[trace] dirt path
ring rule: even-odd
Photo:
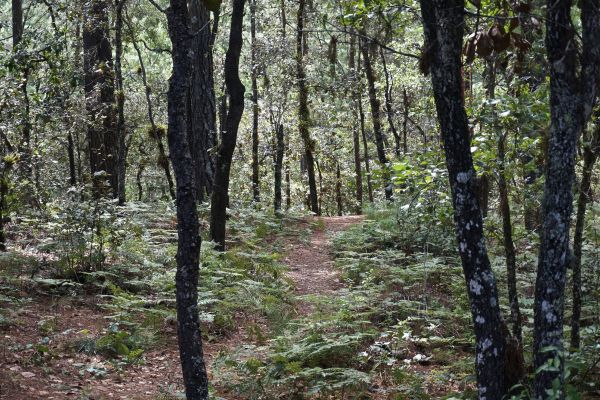
[[[299,295],[309,295],[313,294],[322,295],[331,294],[344,286],[339,280],[339,270],[334,268],[331,253],[331,234],[345,229],[362,221],[363,216],[343,216],[341,217],[324,217],[320,219],[324,225],[324,229],[314,231],[308,243],[289,242],[287,246],[288,251],[284,261],[289,267],[288,277],[295,283],[295,292]],[[306,304],[301,303],[298,310],[302,314],[307,314],[311,312],[311,307]]]
[[[167,324],[161,328],[162,338],[155,347],[145,352],[143,364],[117,367],[101,357],[87,355],[78,351],[76,343],[87,335],[95,338],[105,330],[109,312],[101,307],[96,298],[91,296],[84,298],[60,298],[40,297],[16,311],[14,325],[0,328],[0,400],[50,399],[159,399],[162,392],[170,392],[182,389],[175,325]],[[344,285],[339,282],[339,272],[334,268],[331,253],[331,234],[345,229],[363,220],[358,216],[320,218],[324,229],[313,231],[309,240],[305,243],[297,238],[288,238],[286,245],[287,255],[283,261],[290,267],[288,274],[295,284],[295,292],[299,295],[332,295]],[[205,355],[210,375],[213,361],[220,351],[225,351],[253,341],[243,329],[248,323],[240,319],[238,331],[218,340],[205,342]],[[50,352],[39,358],[34,347],[44,340],[49,341]],[[297,311],[302,315],[309,315],[314,307],[301,299]]]

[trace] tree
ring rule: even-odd
[[[250,10],[251,38],[251,74],[252,96],[252,176],[253,198],[254,202],[260,202],[260,196],[259,155],[258,153],[259,143],[259,131],[258,133],[259,123],[258,86],[257,81],[258,72],[256,34],[256,0],[249,0]]]
[[[208,380],[204,360],[198,312],[198,294],[197,290],[199,270],[199,260],[201,241],[197,210],[197,203],[194,170],[190,169],[192,158],[190,151],[187,123],[187,96],[192,69],[191,49],[192,43],[191,29],[188,24],[189,18],[186,0],[170,0],[170,7],[166,10],[169,34],[172,44],[172,55],[173,69],[169,83],[168,100],[168,139],[177,188],[176,204],[177,208],[178,236],[176,291],[179,350],[187,400],[203,400],[208,398]]]
[[[378,159],[383,173],[383,183],[386,199],[390,202],[393,198],[393,188],[391,182],[387,156],[385,151],[384,138],[381,120],[381,111],[380,102],[377,96],[375,84],[375,74],[373,69],[369,52],[370,41],[366,38],[366,34],[364,30],[360,30],[359,33],[361,36],[361,50],[363,58],[363,63],[368,86],[368,93],[373,125],[373,131],[375,138]]]
[[[211,202],[210,238],[216,243],[219,250],[225,250],[226,222],[226,210],[229,204],[229,190],[231,163],[236,144],[239,125],[244,111],[244,98],[245,88],[239,77],[239,65],[242,43],[243,19],[245,0],[234,0],[228,48],[225,61],[225,84],[229,99],[229,106],[223,120],[222,129],[220,135],[220,141],[217,151],[217,159],[214,185]]]
[[[211,151],[216,145],[216,101],[214,89],[213,68],[213,47],[215,30],[211,30],[210,21],[210,11],[203,0],[190,0],[188,4],[191,22],[191,29],[195,32],[192,47],[194,54],[192,75],[189,95],[188,114],[189,121],[188,128],[189,141],[192,148],[193,167],[195,172],[195,178],[198,200],[203,202],[206,197],[210,197],[213,188],[215,169],[215,161]],[[217,16],[218,10],[217,6],[215,13]]]
[[[311,137],[309,128],[311,123],[310,118],[310,113],[308,105],[308,98],[307,79],[305,69],[305,56],[308,49],[308,44],[307,37],[304,31],[306,0],[299,0],[299,5],[297,17],[297,28],[296,45],[297,79],[299,102],[298,114],[299,126],[299,132],[304,145],[304,155],[309,184],[309,202],[311,211],[316,215],[320,215],[319,203],[315,173],[315,162],[314,158],[315,142]]]
[[[476,367],[479,398],[502,400],[506,392],[503,372],[505,365],[505,339],[501,329],[502,324],[495,278],[488,258],[483,231],[482,213],[477,200],[475,181],[476,176],[470,146],[470,135],[462,91],[461,54],[464,25],[464,0],[421,0],[421,9],[425,39],[425,52],[422,59],[431,74],[435,101],[444,147],[454,210],[455,230],[470,301],[476,341]]]
[[[122,39],[123,23],[123,10],[126,0],[117,0],[116,6],[115,25],[115,66],[116,106],[117,112],[116,134],[118,138],[118,189],[118,199],[120,206],[126,202],[126,158],[127,153],[125,137],[125,120],[124,111],[125,97],[122,72],[123,38]]]
[[[546,398],[557,384],[560,391],[564,382],[563,341],[564,295],[568,263],[570,258],[569,237],[573,196],[572,188],[575,180],[575,162],[578,136],[591,115],[597,92],[600,49],[600,3],[596,0],[586,0],[581,3],[582,10],[583,46],[581,60],[581,75],[578,74],[577,48],[573,41],[576,31],[571,18],[572,1],[568,0],[553,1],[549,0],[546,27],[546,42],[547,56],[550,67],[550,98],[551,118],[542,213],[543,217],[535,293],[534,364],[536,371],[534,382],[534,393],[537,398]],[[554,364],[558,359],[558,367]]]
[[[113,198],[118,198],[118,142],[115,115],[115,80],[113,68],[109,18],[111,8],[107,0],[89,0],[84,3],[83,12],[84,19],[83,30],[84,71],[85,81],[86,108],[89,120],[87,130],[90,168],[94,189],[96,195],[107,194],[103,181],[108,179],[111,194]]]

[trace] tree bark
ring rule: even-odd
[[[341,170],[339,162],[337,163],[336,174],[336,197],[337,209],[337,213],[338,217],[343,215],[343,206],[342,185]]]
[[[168,28],[172,44],[173,71],[169,82],[168,101],[168,141],[176,180],[177,190],[176,200],[178,225],[178,238],[176,290],[179,349],[187,400],[208,400],[208,380],[204,361],[198,311],[197,294],[201,240],[197,209],[196,188],[194,180],[194,171],[189,168],[192,161],[187,132],[186,100],[192,71],[192,39],[191,30],[188,24],[189,18],[186,0],[170,0],[170,6],[167,10]]]
[[[585,0],[581,2],[582,35],[581,75],[578,79],[577,48],[573,42],[576,31],[571,19],[572,2],[568,0],[548,1],[548,8],[546,30],[546,45],[548,61],[550,66],[550,97],[551,117],[543,208],[543,220],[535,294],[534,365],[536,370],[562,356],[563,340],[564,294],[569,256],[569,236],[573,196],[572,189],[575,179],[575,161],[578,136],[590,117],[596,97],[600,56],[600,13],[598,0]],[[561,391],[564,380],[564,363],[561,359],[558,368],[545,368],[534,376],[534,395],[538,398],[545,398],[548,390],[552,390],[557,380]]]
[[[89,120],[87,130],[89,150],[90,169],[95,195],[105,195],[109,192],[115,199],[118,195],[118,141],[116,136],[115,117],[115,87],[110,39],[109,21],[110,7],[106,0],[91,0],[84,3],[83,43],[85,84],[86,108]],[[110,192],[103,186],[104,178],[108,179]],[[105,178],[102,173],[106,174]]]
[[[123,29],[123,9],[126,0],[118,0],[116,5],[115,26],[115,82],[116,96],[117,116],[116,133],[118,140],[118,199],[119,205],[124,205],[126,201],[126,155],[125,130],[125,122],[124,111],[125,97],[123,84],[122,67],[121,62],[123,51],[122,33]]]
[[[216,101],[214,89],[213,68],[213,43],[217,25],[217,14],[215,14],[215,22],[214,29],[210,30],[210,13],[204,4],[203,0],[188,0],[191,23],[191,28],[194,33],[192,41],[192,49],[194,53],[192,76],[188,101],[189,115],[188,133],[192,154],[198,200],[202,202],[212,193],[214,183],[215,161],[210,151],[216,146]]]
[[[259,156],[258,152],[259,146],[259,134],[258,130],[259,124],[258,86],[257,82],[258,68],[256,53],[256,0],[249,0],[250,10],[251,34],[251,74],[252,96],[252,177],[253,199],[256,203],[260,202],[259,162]]]
[[[244,98],[245,88],[239,77],[239,65],[242,43],[243,19],[245,0],[233,0],[233,9],[228,49],[225,61],[225,83],[229,99],[229,106],[223,124],[223,128],[217,154],[216,172],[211,202],[210,238],[217,244],[217,250],[225,251],[226,221],[226,209],[229,203],[229,197],[228,193],[231,163],[236,144],[238,129],[244,109]]]
[[[573,243],[573,255],[574,257],[572,282],[573,288],[573,308],[571,324],[571,338],[570,343],[572,348],[577,349],[580,347],[580,326],[582,299],[582,289],[581,264],[583,240],[585,225],[585,217],[587,205],[592,199],[592,193],[591,186],[593,169],[599,153],[600,153],[600,124],[597,120],[594,128],[594,132],[590,142],[584,139],[583,160],[583,168],[581,180],[579,188],[579,196],[577,202],[576,220]]]
[[[306,0],[299,0],[299,5],[297,19],[297,39],[296,43],[297,71],[297,81],[299,93],[299,130],[305,149],[305,156],[309,185],[309,196],[311,212],[320,216],[320,212],[315,173],[314,151],[315,143],[311,137],[309,128],[310,124],[310,114],[308,106],[308,92],[306,84],[306,77],[304,56],[308,48],[308,44],[304,32],[305,12]]]
[[[358,91],[360,90],[359,80],[357,75],[356,56],[356,35],[351,34],[351,38],[349,56],[349,68],[351,72],[351,79],[353,83],[352,91],[353,115],[353,147],[356,191],[356,197],[357,205],[356,212],[358,215],[362,214],[363,200],[363,187],[360,147],[360,138],[359,129],[357,121],[359,118],[357,109],[358,107],[359,95]]]
[[[278,123],[276,127],[276,144],[275,155],[274,178],[274,206],[275,214],[279,214],[281,212],[282,200],[282,176],[283,162],[285,150],[285,142],[284,127],[282,123]]]
[[[392,94],[393,88],[392,76],[388,70],[387,65],[386,59],[383,47],[380,47],[380,54],[384,70],[385,80],[385,97],[386,113],[388,121],[389,128],[394,138],[395,142],[395,153],[398,158],[401,154],[401,139],[399,135],[398,131],[395,125],[394,119],[393,100]]]
[[[470,301],[476,340],[476,365],[479,399],[500,400],[506,393],[504,375],[498,371],[504,371],[505,361],[505,338],[500,328],[503,323],[501,317],[495,279],[487,253],[483,231],[483,220],[474,185],[475,172],[470,147],[470,134],[462,95],[461,54],[464,26],[464,0],[421,0],[421,9],[424,27],[426,56],[430,63],[435,102],[443,139],[450,184],[452,193],[457,240]]]
[[[363,63],[368,86],[368,93],[371,111],[373,126],[373,132],[375,137],[378,159],[382,169],[383,183],[386,198],[389,202],[393,200],[393,189],[390,177],[390,173],[388,165],[388,160],[385,151],[384,137],[382,128],[381,119],[380,102],[377,96],[375,85],[375,74],[373,70],[369,52],[369,41],[365,39],[366,33],[362,30],[358,32],[361,34],[361,50],[363,59]]]

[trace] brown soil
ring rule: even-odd
[[[12,324],[0,330],[0,399],[6,400],[57,399],[160,399],[162,393],[182,390],[182,385],[175,326],[168,324],[156,328],[160,331],[161,341],[153,347],[159,350],[149,350],[143,355],[144,362],[139,365],[116,366],[100,356],[89,356],[76,350],[77,343],[87,336],[97,337],[106,332],[110,312],[102,307],[97,298],[90,296],[81,298],[66,298],[36,297],[11,315]],[[339,281],[339,274],[333,267],[330,252],[330,235],[361,221],[361,217],[355,216],[321,218],[324,229],[315,231],[307,243],[299,243],[297,239],[290,239],[286,244],[287,255],[284,261],[291,267],[288,276],[295,284],[295,290],[298,295],[323,294],[332,294],[343,286]],[[220,351],[237,347],[245,343],[254,343],[244,327],[258,321],[250,321],[241,316],[238,331],[225,338],[221,337],[217,341],[204,344],[206,358],[210,375],[212,363]],[[49,353],[41,357],[36,353],[35,346],[48,339]],[[300,313],[310,314],[311,307],[301,301],[298,308]],[[315,221],[307,220],[300,224],[308,224]]]
[[[320,220],[323,225],[324,229],[314,231],[309,241],[305,243],[291,242],[286,245],[287,254],[284,260],[289,267],[288,276],[295,284],[295,291],[297,295],[331,295],[344,286],[340,281],[339,270],[334,267],[331,253],[331,235],[344,230],[350,226],[358,223],[363,220],[363,216],[343,216],[341,217],[321,217]],[[305,316],[312,311],[312,307],[309,303],[300,301],[298,305],[298,313]],[[315,217],[305,223],[318,222]]]

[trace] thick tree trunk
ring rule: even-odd
[[[89,151],[90,171],[96,195],[108,194],[107,188],[103,187],[103,180],[108,179],[111,195],[116,198],[118,194],[118,171],[117,167],[118,149],[115,122],[115,89],[109,26],[110,4],[104,0],[91,0],[84,3],[83,43],[86,107],[89,121],[87,131]],[[101,175],[102,170],[107,176]]]
[[[259,156],[258,152],[259,146],[259,131],[258,133],[259,119],[258,92],[257,76],[258,74],[258,67],[256,55],[256,0],[249,0],[250,10],[251,34],[251,74],[252,96],[252,177],[253,199],[256,203],[260,202],[259,162]]]
[[[13,49],[17,47],[21,41],[23,36],[24,30],[23,5],[22,0],[12,0],[12,37]]]
[[[501,317],[495,279],[487,253],[483,231],[483,220],[474,185],[475,172],[470,147],[470,134],[462,95],[461,54],[464,26],[464,0],[421,0],[421,9],[424,27],[426,55],[430,63],[435,102],[443,140],[453,201],[457,240],[470,301],[476,340],[476,365],[479,399],[500,400],[506,393],[504,377],[505,357],[505,337],[500,328],[503,323]]]
[[[215,161],[209,151],[216,146],[216,101],[214,89],[213,70],[213,43],[217,22],[214,29],[210,30],[210,13],[204,4],[204,0],[188,0],[191,23],[191,28],[194,33],[192,41],[192,48],[194,52],[192,76],[188,101],[189,113],[188,132],[192,155],[198,201],[203,201],[211,194],[214,182],[215,166]]]
[[[576,31],[571,18],[572,1],[568,0],[548,0],[546,39],[547,55],[550,67],[550,96],[551,118],[543,209],[543,220],[535,294],[534,365],[536,370],[562,356],[563,340],[564,294],[569,256],[569,238],[573,196],[572,189],[575,179],[575,161],[578,136],[590,117],[596,97],[600,59],[600,5],[598,0],[583,0],[581,4],[583,32],[582,36],[581,77],[578,78],[577,48],[572,41]],[[558,379],[560,391],[564,380],[564,363],[561,359],[558,368],[546,368],[534,376],[534,394],[536,398],[545,398]]]
[[[118,0],[116,5],[115,28],[115,81],[116,95],[117,115],[116,134],[118,138],[118,201],[121,206],[126,203],[126,155],[125,130],[125,123],[124,110],[125,96],[123,84],[122,67],[121,62],[123,51],[122,33],[123,29],[123,9],[126,0]]]
[[[178,238],[176,291],[179,349],[187,400],[208,400],[208,382],[203,353],[197,301],[198,295],[197,291],[199,271],[199,258],[201,243],[197,210],[196,188],[194,180],[194,171],[189,168],[192,161],[187,133],[186,101],[192,69],[191,48],[192,44],[186,0],[170,0],[170,6],[167,10],[169,35],[172,42],[173,71],[169,82],[168,103],[168,141],[176,180],[177,192],[176,200],[178,225]]]
[[[297,71],[297,81],[299,93],[299,130],[305,149],[305,156],[309,185],[309,197],[311,210],[315,215],[320,215],[319,204],[315,174],[314,149],[315,145],[314,141],[311,137],[309,129],[310,125],[310,114],[308,106],[308,92],[306,82],[305,62],[304,57],[308,47],[307,39],[304,33],[305,12],[306,0],[299,0],[299,5],[297,19],[297,39],[296,43]]]
[[[217,245],[217,249],[225,251],[226,224],[226,209],[229,203],[229,197],[228,193],[231,163],[236,144],[238,129],[244,109],[244,98],[245,88],[239,77],[239,65],[242,43],[243,19],[245,0],[234,0],[228,49],[225,61],[225,81],[227,92],[229,96],[229,108],[224,119],[221,134],[221,138],[217,152],[216,171],[211,203],[210,237]]]
[[[369,41],[365,39],[366,35],[364,31],[360,31],[361,37],[361,49],[365,74],[367,79],[369,100],[373,125],[373,131],[375,138],[378,158],[382,171],[383,179],[383,183],[386,199],[389,201],[393,200],[393,188],[391,182],[387,156],[386,157],[384,138],[381,121],[380,101],[378,100],[375,84],[375,74],[373,70],[369,52]]]

